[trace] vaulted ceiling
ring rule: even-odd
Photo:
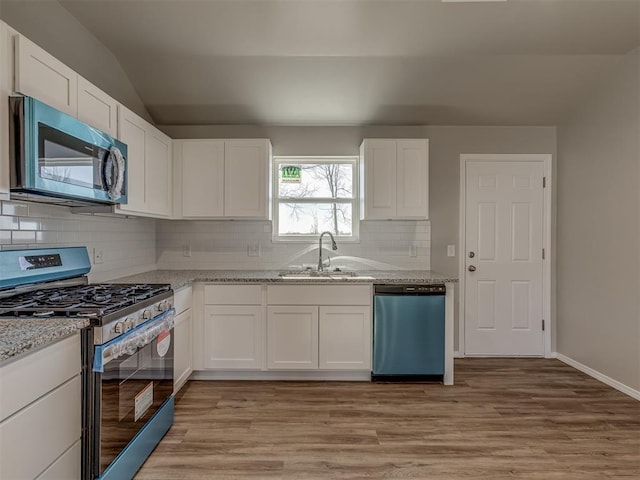
[[[620,58],[640,45],[640,0],[527,0],[447,2],[431,0],[59,0],[62,5],[115,54],[157,124],[407,125],[411,124],[468,125],[552,125],[591,93]]]

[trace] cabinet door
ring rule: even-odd
[[[180,142],[176,149],[179,153],[181,165],[181,180],[180,185],[182,205],[182,216],[186,218],[197,218],[220,217],[224,216],[224,140],[189,140]]]
[[[51,55],[23,36],[19,35],[15,37],[15,91],[35,98],[74,117],[77,117],[77,74],[71,69]]]
[[[9,149],[8,142],[9,138],[8,125],[9,116],[7,99],[10,94],[12,89],[13,71],[13,66],[11,62],[11,55],[9,49],[12,42],[12,37],[6,24],[0,21],[0,98],[3,99],[0,103],[0,200],[9,199],[10,182],[10,178],[9,174],[10,170]]]
[[[145,212],[145,189],[146,185],[145,170],[145,152],[146,122],[129,110],[119,105],[118,110],[118,138],[128,146],[127,162],[127,204],[120,205],[119,209],[125,212]]]
[[[363,171],[362,194],[364,198],[363,219],[390,219],[396,217],[396,160],[397,152],[395,140],[381,139],[377,140],[365,140],[363,147],[363,154],[362,163]]]
[[[171,158],[172,154],[171,143],[171,139],[153,127],[149,126],[146,131],[145,156],[145,188],[146,212],[158,216],[167,216],[171,215],[172,206],[171,197]]]
[[[86,123],[115,137],[117,136],[117,103],[115,100],[82,77],[78,76],[78,119]]]
[[[312,306],[269,306],[267,312],[267,368],[272,369],[318,369],[318,307]]]
[[[429,185],[428,172],[428,140],[397,140],[397,179],[396,183],[397,199],[397,218],[411,218],[428,219],[428,189]]]
[[[80,374],[73,378],[4,421],[0,425],[0,479],[21,479],[34,478],[41,473],[81,437],[81,387]]]
[[[270,170],[270,144],[268,140],[258,139],[254,140],[225,140],[225,216],[237,218],[247,217],[268,219],[270,215],[268,198],[269,194]]]
[[[174,393],[177,393],[187,381],[193,370],[192,355],[192,320],[191,309],[187,309],[175,317],[174,338],[175,338],[174,349]]]
[[[262,306],[204,306],[204,367],[212,369],[260,369],[262,365]]]
[[[371,307],[359,306],[321,306],[319,313],[319,369],[328,369],[371,370]]]

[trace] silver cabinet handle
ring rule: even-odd
[[[471,264],[468,268],[468,271],[473,272],[477,271],[476,270],[476,267],[472,265]]]

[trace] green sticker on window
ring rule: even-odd
[[[284,183],[301,183],[301,166],[286,165],[281,167],[281,181]]]

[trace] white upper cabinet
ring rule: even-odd
[[[116,212],[134,215],[158,217],[169,217],[171,213],[171,166],[172,144],[171,139],[140,117],[124,107],[118,106],[118,138],[128,146],[127,163],[127,204],[118,205]]]
[[[269,140],[263,139],[255,140],[225,140],[225,216],[237,218],[243,217],[268,219],[270,215],[269,200],[269,189],[271,154],[271,145]]]
[[[13,88],[14,91],[37,99],[86,123],[113,136],[117,136],[117,102],[111,97],[24,36],[14,33],[14,37],[9,39],[13,43],[15,72]]]
[[[127,204],[119,206],[119,210],[126,211],[140,212],[145,210],[145,139],[146,135],[145,131],[146,127],[145,122],[139,117],[124,107],[118,108],[118,138],[126,144],[128,148],[127,159]]]
[[[397,140],[397,163],[396,192],[397,206],[396,215],[401,218],[428,218],[428,191],[429,183],[428,140]]]
[[[174,141],[175,167],[174,189],[175,195],[174,211],[177,218],[235,218],[270,219],[270,200],[271,145],[269,139],[225,139],[200,139],[196,140],[178,140]]]
[[[384,219],[396,217],[396,162],[397,152],[395,140],[365,140],[361,146],[361,196],[364,201],[364,206],[361,210],[363,219]]]
[[[117,102],[101,90],[82,77],[78,75],[78,96],[77,115],[78,119],[92,126],[109,134],[114,137],[117,137]]]
[[[19,35],[14,38],[15,52],[15,91],[38,99],[47,104],[72,116],[77,117],[77,84],[78,76],[76,72],[23,36]]]
[[[0,21],[0,100],[0,137],[0,200],[9,199],[10,181],[9,139],[8,126],[9,116],[7,99],[10,94],[12,89],[13,67],[12,57],[10,49],[13,40],[12,35],[8,26]]]
[[[186,218],[201,218],[220,217],[224,216],[224,140],[180,140],[174,142],[174,173],[176,192],[174,198],[176,215]]]
[[[146,138],[145,149],[146,153],[145,160],[145,195],[147,203],[147,211],[152,214],[160,216],[170,216],[172,212],[172,195],[171,174],[172,166],[171,162],[172,154],[172,148],[171,139],[151,125],[146,132]]]
[[[429,184],[428,173],[428,139],[365,139],[360,147],[361,163],[360,188],[361,202],[361,219],[366,220],[399,219],[428,219],[428,188]]]

